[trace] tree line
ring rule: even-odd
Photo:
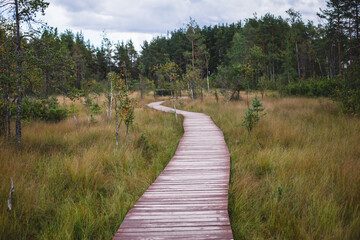
[[[84,95],[90,91],[112,91],[112,84],[107,77],[110,72],[114,72],[123,77],[127,89],[139,89],[142,94],[148,89],[171,89],[173,95],[181,95],[181,90],[186,90],[191,98],[202,98],[214,87],[232,91],[227,100],[237,99],[241,90],[252,91],[278,90],[282,95],[299,94],[317,96],[331,96],[341,104],[346,111],[354,113],[360,112],[359,50],[359,0],[328,0],[326,9],[319,9],[318,15],[322,20],[322,24],[315,25],[312,21],[304,22],[299,12],[289,8],[286,18],[269,13],[259,17],[255,16],[235,23],[200,27],[193,18],[182,28],[171,31],[165,36],[158,36],[149,42],[145,41],[140,52],[136,51],[132,41],[112,43],[104,32],[101,46],[95,47],[80,33],[73,33],[70,29],[61,34],[54,28],[44,25],[35,30],[30,27],[26,31],[22,30],[24,26],[34,23],[37,13],[43,13],[49,4],[42,0],[0,0],[2,14],[0,20],[0,86],[1,90],[0,103],[0,134],[11,137],[12,131],[10,121],[15,117],[17,142],[21,142],[21,121],[24,117],[23,99],[35,99],[40,100],[44,109],[52,107],[49,97],[55,95],[63,95],[73,98]],[[226,95],[227,90],[221,92]]]

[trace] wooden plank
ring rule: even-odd
[[[182,111],[176,111],[184,116],[184,134],[172,159],[160,175],[127,214],[114,238],[115,239],[233,239],[228,214],[228,191],[230,171],[230,155],[221,131],[213,122],[210,117],[204,114]],[[161,102],[148,104],[151,107],[168,113],[173,109],[160,106]]]

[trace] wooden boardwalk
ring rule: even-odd
[[[204,114],[182,111],[176,113],[184,115],[184,134],[174,156],[161,174],[142,196],[126,216],[114,238],[115,239],[233,239],[228,214],[228,189],[230,169],[230,161],[229,152],[221,130],[214,124],[210,117]],[[148,105],[148,106],[161,111],[170,112],[171,108],[161,106],[161,102],[156,102]]]

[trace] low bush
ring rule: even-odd
[[[49,99],[36,99],[27,97],[22,100],[22,119],[26,121],[30,121],[34,119],[37,119],[49,121],[60,121],[64,119],[68,116],[68,110],[60,106],[57,99],[53,97]],[[14,103],[11,107],[12,116],[16,116],[16,107]]]
[[[330,97],[334,92],[337,84],[337,80],[335,79],[319,78],[315,79],[308,79],[302,83],[301,87],[299,89],[298,83],[293,83],[287,86],[287,92],[292,95],[296,95],[311,96],[309,97],[315,96]]]
[[[60,121],[64,119],[68,116],[68,110],[66,108],[58,107],[56,108],[50,108],[46,110],[45,119],[45,120],[49,121],[53,121],[56,122]]]
[[[344,75],[342,78],[338,78],[338,80],[336,83],[336,88],[333,95],[332,94],[332,99],[338,102],[343,112],[354,114],[360,114],[360,68],[354,64],[344,71]]]

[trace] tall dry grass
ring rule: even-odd
[[[212,96],[207,98],[202,102],[198,101],[194,104],[190,99],[184,102],[182,108],[193,111],[200,111],[209,114],[224,133],[231,155],[231,176],[229,194],[229,210],[233,232],[235,239],[360,239],[360,119],[340,114],[336,105],[328,99],[290,98],[266,97],[263,102],[267,115],[261,119],[250,135],[240,124],[247,107],[244,94],[243,101],[224,104],[222,98],[218,104]]]
[[[115,153],[115,123],[106,121],[105,113],[95,116],[99,122],[88,126],[87,118],[81,103],[75,103],[80,109],[77,126],[71,118],[58,123],[32,122],[25,125],[23,129],[23,147],[21,152],[12,144],[0,139],[0,239],[111,239],[117,230],[126,213],[142,194],[161,172],[174,153],[183,131],[181,121],[175,122],[174,116],[144,107],[144,103],[152,100],[150,98],[140,102],[135,114],[135,120],[130,132],[130,143],[126,146],[124,142],[125,126],[120,131],[120,149]],[[10,184],[10,177],[14,180],[15,187],[12,212],[7,211],[7,200],[9,196]],[[70,104],[66,99],[65,103]]]

